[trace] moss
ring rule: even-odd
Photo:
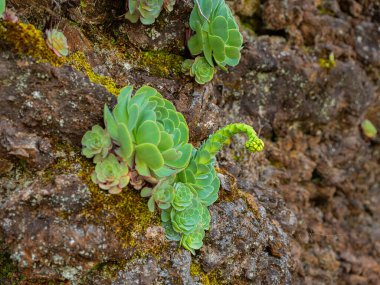
[[[335,12],[329,7],[328,7],[327,3],[324,2],[326,1],[321,1],[323,2],[319,5],[317,7],[318,10],[320,15],[326,15],[335,16]]]
[[[117,86],[115,82],[109,77],[100,75],[94,72],[91,66],[88,62],[84,53],[82,52],[76,52],[71,54],[67,57],[66,62],[68,64],[74,68],[86,74],[89,78],[91,82],[102,85],[103,86],[111,93],[117,96],[118,95],[120,90]]]
[[[336,65],[336,63],[333,52],[332,54],[331,52],[328,57],[328,59],[323,58],[319,58],[318,63],[319,61],[319,65],[321,68],[330,69],[334,68]]]
[[[143,51],[139,52],[131,53],[128,55],[129,59],[137,62],[137,65],[147,68],[149,73],[154,76],[163,77],[175,77],[181,75],[181,67],[184,60],[181,56],[173,54],[163,51]]]
[[[43,33],[32,25],[19,22],[17,23],[13,23],[4,21],[0,21],[0,41],[2,41],[15,53],[19,55],[25,55],[30,56],[37,60],[37,62],[47,62],[55,66],[60,66],[64,64],[67,64],[80,71],[86,74],[93,83],[102,85],[111,93],[115,95],[119,94],[119,89],[114,81],[109,77],[100,75],[94,72],[91,66],[88,62],[83,52],[77,52],[73,53],[68,57],[58,57],[48,47],[43,36]]]
[[[208,273],[204,271],[199,263],[193,261],[190,266],[190,273],[192,277],[196,277],[200,280],[203,285],[217,285],[228,284],[228,283],[222,275],[220,270],[214,270]]]

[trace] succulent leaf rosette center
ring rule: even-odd
[[[151,212],[159,210],[161,214],[161,219],[167,239],[179,241],[182,246],[193,253],[202,246],[205,231],[209,229],[211,217],[208,207],[214,203],[218,198],[220,183],[214,167],[215,156],[220,149],[230,141],[230,137],[238,133],[245,133],[248,137],[246,148],[251,151],[261,151],[265,145],[258,137],[252,127],[241,123],[228,125],[209,137],[197,150],[189,142],[189,130],[185,119],[181,113],[177,112],[173,104],[165,98],[152,87],[144,86],[137,90],[132,97],[133,89],[130,85],[121,90],[116,106],[111,111],[105,104],[104,109],[104,117],[105,129],[100,126],[96,125],[82,137],[82,154],[88,158],[92,158],[96,166],[91,178],[102,189],[107,190],[112,194],[120,193],[126,186],[130,185],[140,191],[141,196],[148,198],[148,207]]]

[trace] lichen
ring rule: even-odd
[[[178,77],[181,73],[181,67],[184,60],[181,56],[163,51],[142,51],[140,52],[134,52],[129,54],[128,57],[131,61],[135,61],[137,66],[145,67],[151,75],[155,76],[164,77]]]
[[[228,282],[223,278],[220,270],[214,270],[210,272],[206,273],[202,268],[200,264],[193,260],[190,266],[190,272],[191,276],[199,279],[203,285],[217,285],[228,284]]]
[[[113,81],[111,77],[100,75],[94,72],[91,66],[88,62],[84,53],[82,52],[77,52],[70,54],[66,59],[65,63],[82,72],[86,74],[90,80],[92,82],[104,86],[108,91],[114,95],[118,95],[120,91],[120,88],[118,88],[116,83]]]

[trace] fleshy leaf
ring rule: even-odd
[[[147,120],[142,123],[139,127],[137,131],[136,138],[136,142],[137,144],[150,143],[156,145],[160,142],[160,138],[161,134],[159,129],[157,125],[158,124],[153,121]]]
[[[148,143],[143,143],[145,144],[140,144],[136,146],[136,155],[139,159],[140,161],[144,161],[148,167],[154,170],[161,168],[164,164],[164,160],[159,150],[155,145]]]

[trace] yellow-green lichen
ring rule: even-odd
[[[319,59],[319,64],[321,68],[330,69],[335,67],[336,65],[336,64],[333,52],[332,54],[331,52],[328,57],[328,59],[322,58]]]
[[[164,77],[173,77],[181,75],[181,67],[184,60],[181,56],[173,54],[163,51],[143,51],[141,52],[130,53],[128,57],[132,60],[136,61],[138,66],[145,67],[151,75],[155,76]]]
[[[214,270],[208,273],[205,272],[202,268],[200,264],[194,261],[193,260],[190,266],[190,273],[193,278],[198,278],[200,282],[204,285],[219,285],[228,284],[228,282],[222,276],[220,271],[218,270]]]
[[[94,72],[91,66],[88,62],[84,53],[82,52],[77,52],[70,54],[66,59],[65,63],[66,63],[76,69],[86,74],[89,78],[91,82],[102,85],[103,86],[111,93],[117,96],[119,94],[120,90],[112,79],[111,77],[105,76],[100,75]]]

